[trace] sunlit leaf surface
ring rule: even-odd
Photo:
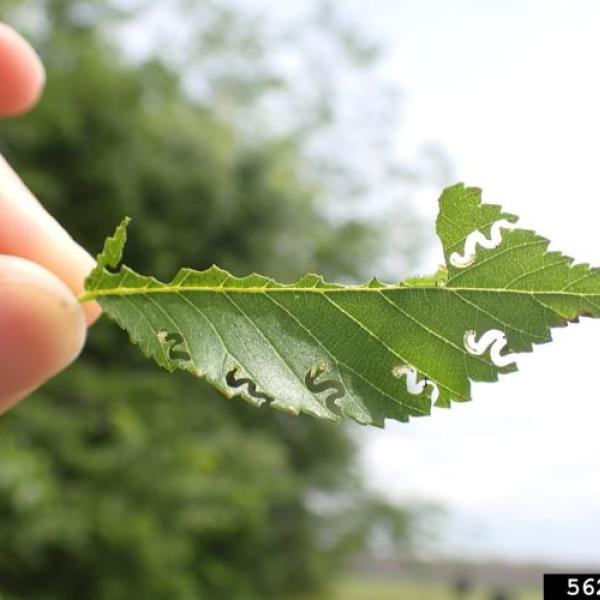
[[[578,263],[558,252],[547,252],[549,241],[532,231],[516,228],[517,217],[503,212],[500,206],[481,204],[481,190],[458,185],[446,189],[440,198],[437,228],[447,265],[431,277],[417,277],[395,285],[385,285],[375,279],[359,287],[327,283],[312,273],[287,286],[257,274],[238,279],[215,266],[202,272],[182,268],[168,284],[138,274],[123,265],[116,272],[126,240],[126,219],[107,240],[95,270],[89,275],[83,300],[96,299],[111,318],[128,331],[133,342],[167,371],[184,370],[198,377],[205,377],[228,397],[238,395],[256,406],[268,405],[293,414],[301,412],[336,421],[343,414],[363,424],[383,425],[385,418],[408,421],[410,416],[429,415],[432,405],[448,407],[452,401],[469,401],[471,381],[495,381],[500,373],[515,371],[517,354],[551,340],[550,330],[582,316],[600,316],[600,270]]]

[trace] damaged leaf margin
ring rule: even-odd
[[[496,381],[499,374],[516,370],[516,356],[552,339],[550,331],[582,316],[600,316],[600,271],[555,251],[548,251],[548,240],[516,225],[518,217],[503,212],[500,206],[481,203],[481,190],[458,184],[443,191],[436,227],[446,262],[433,276],[411,278],[392,286],[375,279],[357,287],[325,282],[319,275],[309,274],[288,285],[257,274],[238,278],[215,266],[203,271],[181,269],[170,282],[164,283],[120,265],[129,221],[125,218],[105,244],[97,265],[88,278],[81,301],[96,300],[146,354],[168,371],[183,370],[208,380],[228,397],[239,396],[256,406],[269,406],[295,415],[301,412],[336,422],[344,414],[360,423],[382,426],[387,417],[401,421],[429,414],[433,405],[449,408],[451,402],[471,400],[471,381]]]

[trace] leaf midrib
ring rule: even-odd
[[[600,297],[600,293],[570,292],[559,288],[555,289],[532,290],[483,287],[433,286],[429,287],[421,286],[407,286],[373,288],[365,287],[305,287],[301,288],[289,287],[245,287],[195,286],[170,286],[166,284],[158,287],[114,288],[101,289],[85,292],[79,296],[80,302],[92,301],[100,297],[138,295],[180,293],[205,293],[228,294],[232,293],[251,294],[296,293],[328,294],[349,293],[383,293],[388,291],[401,292],[418,291],[453,292],[475,292],[508,295],[558,295],[583,298]]]

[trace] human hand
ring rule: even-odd
[[[44,209],[0,155],[0,414],[71,363],[81,351],[86,335],[86,327],[100,315],[100,308],[93,303],[82,306],[75,297],[83,291],[83,281],[95,262]],[[0,22],[0,116],[11,117],[24,113],[34,105],[40,97],[45,81],[44,69],[33,49],[12,29]]]

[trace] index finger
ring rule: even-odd
[[[40,96],[45,82],[45,73],[42,63],[33,49],[20,35],[7,25],[0,23],[0,116],[15,116],[27,111],[36,103]]]

